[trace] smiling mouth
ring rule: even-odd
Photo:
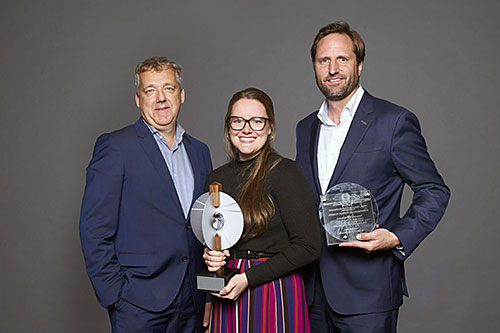
[[[165,111],[169,109],[169,107],[167,106],[163,106],[165,107],[160,107],[154,109],[157,111]]]
[[[327,78],[326,81],[327,83],[334,84],[341,82],[344,79],[342,78],[334,77],[336,78]]]
[[[255,141],[256,139],[257,138],[249,137],[239,137],[239,140],[243,143],[251,143]]]

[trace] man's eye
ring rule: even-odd
[[[349,60],[346,58],[340,58],[340,60],[339,58],[340,62],[346,62]]]
[[[326,59],[320,59],[319,62],[321,64],[326,64],[328,60]]]
[[[155,91],[152,89],[147,89],[145,92],[146,94],[150,95]]]
[[[167,87],[164,89],[171,92],[175,90],[173,87]]]

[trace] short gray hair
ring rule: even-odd
[[[140,84],[140,74],[147,71],[153,70],[157,72],[160,72],[164,70],[170,69],[174,71],[175,77],[178,84],[182,89],[182,77],[181,73],[183,68],[182,66],[170,60],[166,57],[160,57],[154,56],[143,61],[136,66],[135,73],[135,85],[137,89]]]

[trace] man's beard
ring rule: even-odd
[[[339,101],[344,99],[350,95],[354,91],[358,85],[359,81],[359,76],[356,70],[353,77],[349,78],[349,80],[344,79],[344,84],[337,89],[333,90],[321,80],[316,76],[316,82],[318,87],[323,94],[327,100],[335,101]],[[335,76],[330,76],[327,78],[334,77]]]

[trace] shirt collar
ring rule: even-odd
[[[350,98],[348,102],[345,106],[341,113],[341,124],[337,125],[328,117],[328,104],[327,99],[322,103],[318,111],[317,116],[321,122],[325,125],[332,126],[340,126],[346,119],[350,117],[354,117],[355,114],[364,93],[364,90],[360,84],[354,95]]]
[[[176,125],[176,137],[172,150],[174,150],[182,141],[185,131],[182,126],[178,123]],[[161,133],[153,126],[146,122],[144,118],[142,118],[142,119],[155,138],[156,137],[165,139]]]

